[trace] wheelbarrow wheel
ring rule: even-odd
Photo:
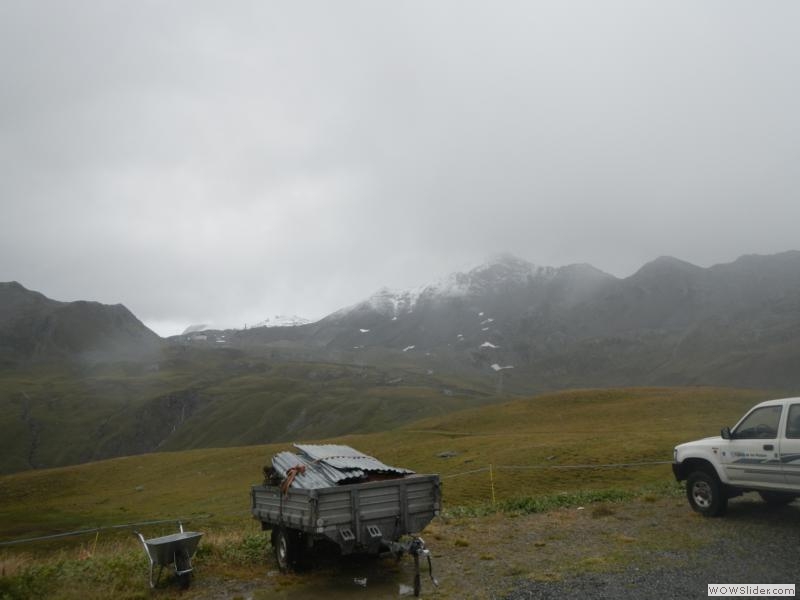
[[[175,558],[175,566],[179,587],[184,590],[188,589],[191,583],[192,571],[191,562],[189,557],[184,551],[176,553]]]
[[[272,544],[275,557],[279,570],[283,573],[289,572],[294,568],[298,561],[301,549],[300,532],[289,528],[278,528],[273,530],[272,535]]]
[[[181,590],[186,590],[190,587],[191,581],[191,572],[187,573],[183,573],[178,576],[178,583]]]

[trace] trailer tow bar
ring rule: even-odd
[[[425,546],[424,540],[419,537],[414,537],[410,543],[408,549],[409,554],[413,555],[415,571],[414,582],[414,596],[419,597],[421,589],[420,564],[420,556],[423,555],[427,557],[430,578],[434,585],[438,587],[439,583],[433,574],[432,561],[430,552]]]
[[[419,597],[421,590],[420,556],[425,556],[427,559],[430,577],[433,584],[438,587],[439,583],[433,573],[432,560],[430,551],[426,547],[424,541],[421,537],[415,536],[409,541],[399,542],[389,541],[384,543],[390,552],[400,559],[404,553],[410,554],[414,560],[414,596]]]

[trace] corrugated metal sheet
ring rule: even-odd
[[[367,474],[360,470],[342,471],[321,463],[316,463],[307,457],[289,452],[281,452],[273,457],[272,462],[273,466],[281,476],[285,477],[288,470],[296,466],[301,465],[306,467],[305,472],[297,474],[293,481],[292,486],[304,489],[316,489],[329,487],[350,481],[359,481]]]
[[[370,472],[406,474],[413,474],[413,471],[406,469],[389,466],[368,455],[362,453],[348,446],[340,445],[306,445],[294,444],[300,451],[315,461],[323,462],[337,469],[360,469]]]
[[[378,473],[413,474],[410,470],[388,466],[373,457],[364,454],[350,447],[341,445],[294,445],[302,453],[281,452],[273,456],[272,465],[283,478],[290,469],[302,464],[305,468],[305,472],[296,474],[291,486],[303,489],[316,489],[329,487],[341,484],[352,483],[364,480],[372,472]]]

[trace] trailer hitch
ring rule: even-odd
[[[383,542],[386,548],[399,559],[406,553],[410,554],[414,559],[415,574],[414,577],[414,596],[419,597],[421,590],[420,556],[426,556],[429,570],[429,575],[433,584],[438,587],[439,583],[433,573],[432,560],[430,551],[426,547],[424,541],[421,537],[413,536],[410,540],[402,542],[388,541]]]
[[[420,564],[420,556],[426,556],[429,569],[429,575],[433,584],[438,587],[439,584],[433,573],[431,553],[425,546],[424,540],[419,537],[414,537],[408,547],[408,552],[413,556],[415,569],[414,584],[414,594],[416,598],[420,595],[421,587]]]

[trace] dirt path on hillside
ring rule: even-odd
[[[437,589],[424,577],[422,597],[445,599],[620,598],[663,597],[706,598],[708,583],[795,583],[800,545],[800,502],[781,508],[769,508],[753,494],[732,501],[727,518],[709,520],[693,513],[683,498],[644,498],[624,503],[606,503],[523,516],[494,515],[480,518],[436,519],[423,535],[433,553],[435,572],[441,583]],[[411,558],[379,560],[361,557],[344,560],[319,559],[314,570],[292,576],[275,573],[272,561],[265,561],[265,574],[254,581],[211,581],[199,576],[187,597],[206,600],[215,599],[285,600],[364,598],[374,599],[412,597],[413,568]]]

